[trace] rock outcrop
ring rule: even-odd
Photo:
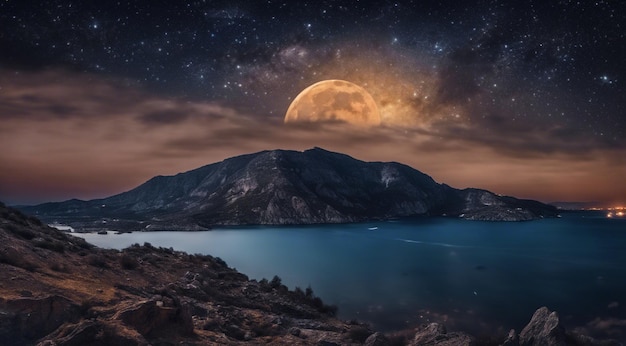
[[[136,303],[129,307],[121,310],[113,317],[121,321],[126,325],[131,327],[144,336],[148,338],[161,334],[170,332],[169,329],[178,334],[188,336],[193,335],[194,328],[191,315],[188,308],[179,304],[176,306],[164,306],[163,301],[151,300]]]
[[[502,345],[503,346],[519,346],[519,338],[515,330],[513,329],[511,329],[508,334]]]
[[[36,339],[45,335],[55,330],[64,323],[78,320],[80,315],[80,310],[78,305],[69,299],[58,295],[49,295],[39,298],[26,298],[22,297],[13,299],[8,299],[0,298],[0,309],[3,313],[0,316],[0,321],[7,333],[12,337],[20,335],[30,339]]]
[[[538,202],[497,195],[485,190],[473,189],[458,190],[436,182],[429,176],[410,167],[394,162],[363,162],[345,155],[316,148],[302,152],[277,150],[239,156],[173,176],[158,176],[132,190],[107,198],[88,201],[71,200],[59,203],[49,203],[21,209],[48,222],[59,221],[80,230],[202,230],[216,225],[340,223],[411,216],[431,216],[444,215],[474,220],[517,221],[556,216],[556,208]]]
[[[388,338],[383,334],[379,332],[376,332],[368,337],[365,341],[364,346],[390,346],[390,342]]]
[[[450,346],[474,346],[475,344],[474,338],[466,334],[456,332],[448,333],[444,325],[437,323],[431,323],[417,331],[410,345],[412,346],[425,345]]]
[[[622,345],[618,342],[613,340],[596,340],[588,336],[582,335],[575,332],[567,331],[561,323],[557,312],[551,311],[546,307],[541,307],[535,311],[529,323],[523,329],[517,338],[513,329],[509,334],[508,338],[505,341],[504,345],[536,346],[540,345],[545,346],[615,346]]]
[[[538,345],[536,344],[547,345],[566,345],[566,337],[565,330],[561,324],[557,312],[551,312],[545,307],[540,307],[533,315],[530,321],[522,331],[519,336],[521,346]]]

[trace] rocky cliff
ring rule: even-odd
[[[355,321],[345,322],[335,318],[336,308],[323,303],[310,288],[289,290],[277,276],[271,280],[255,281],[230,268],[217,257],[192,255],[146,244],[133,246],[121,251],[99,249],[78,238],[45,225],[36,219],[0,204],[0,345],[232,345],[367,345],[371,346],[416,345],[617,345],[613,342],[599,342],[583,336],[567,333],[560,323],[558,315],[543,308],[538,310],[519,336],[512,330],[508,338],[478,339],[460,332],[448,332],[443,325],[435,323],[389,334],[376,333],[367,326]]]
[[[216,225],[341,223],[412,216],[433,216],[444,215],[475,220],[508,221],[529,220],[557,215],[554,207],[537,202],[496,195],[488,191],[476,189],[458,190],[436,182],[430,177],[410,167],[394,162],[363,162],[345,155],[316,148],[302,152],[278,150],[260,152],[236,157],[173,176],[158,176],[132,190],[107,198],[88,201],[73,200],[20,208],[25,212],[36,216],[48,222],[57,221],[69,224],[79,229],[190,230],[206,229]]]

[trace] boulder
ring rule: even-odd
[[[98,334],[102,334],[102,327],[101,325],[91,321],[85,321],[79,324],[66,325],[56,330],[53,334],[49,335],[37,345],[39,346],[52,345],[76,346],[80,345],[84,345],[89,343],[94,344],[97,339]]]
[[[529,323],[523,329],[519,336],[519,342],[521,346],[539,345],[550,346],[556,346],[567,345],[565,329],[561,324],[557,312],[552,312],[546,307],[541,307],[534,313]]]
[[[519,346],[519,339],[517,334],[515,330],[513,329],[512,328],[509,332],[507,337],[503,343],[502,346]]]
[[[319,340],[316,345],[319,346],[339,346],[341,345],[333,341],[323,340]]]
[[[447,333],[446,327],[438,323],[431,323],[417,331],[413,340],[410,344],[412,346],[426,345],[433,346],[474,346],[474,339],[470,336],[466,334],[455,332],[451,333]]]
[[[300,329],[295,327],[291,327],[290,329],[289,327],[289,331],[288,329],[289,334],[296,336],[300,336],[301,332],[301,330]]]
[[[65,324],[52,333],[41,339],[37,346],[76,346],[89,345],[98,346],[102,345],[135,346],[145,346],[150,345],[138,332],[111,325],[104,321],[92,320],[84,320],[76,324]]]
[[[147,338],[150,338],[164,333],[173,332],[182,335],[192,335],[194,330],[192,318],[188,308],[178,305],[174,307],[159,306],[155,300],[151,300],[138,303],[120,311],[116,314],[115,319],[120,320],[126,325],[131,327]]]
[[[365,346],[389,346],[390,342],[388,338],[383,334],[379,332],[376,332],[368,337],[365,341]]]
[[[445,326],[441,324],[437,323],[430,323],[416,332],[412,345],[416,345],[425,344],[431,342],[439,336],[444,335],[447,333]]]
[[[0,310],[4,312],[2,316],[7,317],[7,321],[2,321],[2,325],[7,327],[7,335],[3,335],[5,328],[0,328],[0,339],[27,340],[35,340],[50,333],[66,322],[75,322],[80,318],[81,314],[79,306],[69,299],[65,297],[57,295],[53,295],[42,298],[23,297],[11,300],[0,300]]]

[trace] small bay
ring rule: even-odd
[[[536,309],[542,306],[558,311],[565,326],[569,329],[577,327],[592,335],[622,339],[626,323],[626,219],[607,219],[600,212],[565,213],[562,218],[523,222],[481,222],[444,218],[428,218],[334,225],[290,226],[255,226],[217,229],[206,232],[135,232],[128,234],[75,234],[100,247],[121,249],[136,243],[148,242],[153,245],[193,253],[207,254],[222,258],[231,266],[253,279],[271,278],[277,274],[289,288],[310,286],[326,303],[338,305],[340,318],[361,320],[371,323],[374,328],[387,331],[413,327],[425,322],[443,322],[451,330],[461,330],[476,334],[506,333],[513,327],[519,332],[528,321]]]

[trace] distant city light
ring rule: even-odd
[[[619,206],[621,207],[614,207],[605,209],[610,212],[608,212],[606,217],[609,218],[618,217],[622,217],[626,216],[626,207],[625,207]]]

